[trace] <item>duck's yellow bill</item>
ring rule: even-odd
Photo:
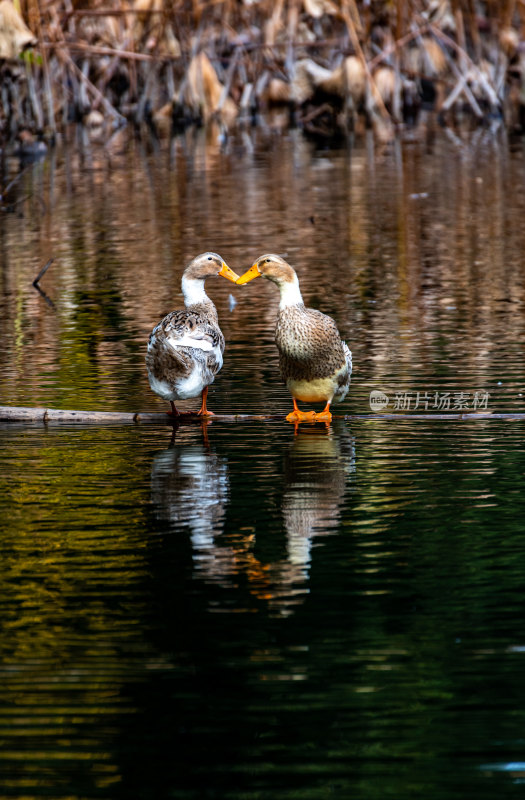
[[[221,270],[219,271],[218,275],[223,277],[235,283],[239,280],[239,276],[223,261]]]
[[[258,270],[257,262],[251,268],[244,273],[241,277],[237,279],[236,284],[240,285],[244,284],[261,275],[262,273]]]

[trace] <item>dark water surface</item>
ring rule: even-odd
[[[275,798],[522,798],[525,784],[525,424],[517,421],[358,420],[298,428],[283,422],[185,424],[173,431],[167,426],[4,426],[0,428],[0,798],[221,798],[239,800]],[[484,135],[467,142],[437,138],[384,150],[320,151],[294,135],[282,140],[270,131],[219,145],[189,137],[151,153],[118,138],[110,146],[60,152],[24,172],[0,219],[0,404],[95,409],[160,410],[166,406],[149,391],[143,363],[146,335],[163,314],[180,303],[181,266],[202,249],[215,249],[239,272],[265,251],[285,252],[297,268],[306,302],[333,315],[354,353],[356,370],[343,413],[365,415],[373,388],[387,392],[390,410],[452,410],[486,403],[489,411],[524,411],[525,150]],[[217,411],[286,413],[292,404],[278,380],[273,331],[277,302],[275,288],[262,280],[241,288],[220,280],[208,283],[227,341],[224,367],[210,391],[210,407]],[[56,260],[41,281],[44,298],[30,284],[41,266],[52,256]],[[7,162],[2,185],[13,178],[19,165]]]

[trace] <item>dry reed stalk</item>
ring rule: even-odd
[[[249,82],[244,82],[243,89],[239,105],[241,113],[245,115],[247,114],[251,106],[254,88],[254,84]]]
[[[128,71],[131,96],[136,97],[138,94],[138,66],[135,59],[133,58],[128,60]],[[127,31],[127,39],[130,43],[130,47],[134,48],[134,39],[132,31],[128,26]],[[130,52],[134,52],[134,50]]]
[[[464,0],[466,5],[465,14],[468,21],[468,28],[474,51],[474,59],[476,63],[480,63],[482,56],[482,47],[476,11],[472,0]]]
[[[2,81],[2,84],[0,86],[0,93],[1,107],[3,114],[3,116],[6,121],[6,128],[10,134],[10,132],[7,127],[7,124],[10,118],[11,106],[9,100],[7,85],[7,81]],[[2,197],[0,193],[0,203],[2,199]]]
[[[286,58],[285,63],[286,71],[290,78],[293,78],[295,61],[295,50],[293,45],[296,35],[299,18],[299,11],[298,0],[290,0],[288,12],[287,39]]]
[[[262,98],[271,79],[270,72],[265,68],[259,75],[255,84],[254,92],[254,96],[256,101],[260,101]]]
[[[46,55],[42,52],[43,67],[44,95],[46,99],[46,103],[48,114],[48,127],[54,139],[57,133],[57,129],[55,111],[55,105],[50,72],[49,64],[47,60]]]
[[[444,101],[440,109],[447,112],[456,102],[459,97],[464,94],[473,112],[478,119],[482,118],[483,114],[474,96],[467,83],[468,75],[466,71],[462,73],[444,49],[444,54],[448,64],[456,79],[456,84]]]
[[[393,57],[393,61],[394,83],[392,101],[392,115],[397,122],[402,122],[402,92],[403,84],[400,66],[400,59],[398,51],[396,50]]]
[[[230,92],[234,75],[237,68],[241,53],[240,48],[236,48],[225,77],[225,82],[215,111],[219,116]]]
[[[44,48],[48,50],[55,50],[59,48],[67,48],[68,51],[85,53],[93,55],[99,55],[112,56],[118,59],[140,62],[152,62],[166,60],[166,56],[156,56],[149,54],[139,53],[129,50],[120,50],[104,46],[92,45],[82,42],[64,42],[48,42],[44,43]]]
[[[460,8],[457,8],[454,13],[454,17],[456,25],[456,31],[458,50],[456,51],[458,55],[460,72],[465,73],[467,66],[467,47],[465,33],[463,16]]]
[[[516,9],[516,0],[500,0],[499,6],[500,8],[500,13],[499,26],[504,29],[511,27],[513,19]]]
[[[520,21],[520,27],[519,36],[520,40],[525,39],[525,0],[517,0],[518,5],[517,9]]]
[[[406,45],[424,35],[428,30],[428,26],[426,23],[409,32],[400,38],[392,42],[372,59],[371,59],[368,65],[371,72],[382,62],[388,59],[392,54],[401,49]]]
[[[12,106],[14,106],[10,109],[11,121],[11,133],[17,133],[18,121],[23,125],[24,123],[24,117],[22,104],[19,93],[18,83],[16,80],[10,82]]]
[[[229,126],[237,116],[237,107],[234,101],[230,98],[219,78],[215,69],[205,52],[201,51],[193,60],[188,69],[188,80],[186,94],[186,101],[191,108],[201,114],[205,122],[218,117]],[[234,60],[233,64],[234,68],[236,64]]]
[[[129,32],[130,43],[133,47],[143,40],[149,48],[153,46],[152,59],[148,64],[133,63],[132,69],[138,71],[144,76],[143,83],[143,88],[136,106],[135,115],[135,122],[141,124],[146,117],[146,110],[148,105],[153,105],[151,98],[154,93],[155,85],[158,81],[159,74],[158,67],[160,62],[158,49],[166,34],[166,17],[161,13],[162,9],[159,2],[155,0],[135,0],[135,6],[145,10],[156,10],[156,17],[150,17],[151,27],[145,24],[142,17],[138,18]],[[135,92],[138,93],[138,72],[136,72],[131,82],[136,86]],[[137,28],[139,21],[141,27]],[[156,134],[157,129],[153,126]]]
[[[180,45],[174,34],[172,25],[168,23],[167,15],[163,15],[162,22],[161,33],[158,41],[163,43],[163,55],[168,54],[180,61],[181,55]],[[167,97],[171,100],[175,92],[175,77],[172,59],[161,63],[165,63],[165,69],[166,91]]]
[[[67,17],[74,17],[78,18],[87,17],[126,17],[135,15],[146,16],[159,14],[159,9],[147,9],[141,8],[137,9],[133,8],[111,8],[86,9],[77,9],[73,8],[67,13]]]
[[[189,79],[189,69],[199,49],[204,28],[203,24],[201,23],[196,32],[191,50],[190,57],[187,63],[185,71],[177,92],[173,99],[173,102],[180,103],[184,95]]]
[[[70,63],[60,51],[60,47],[65,44],[65,36],[58,14],[58,10],[56,6],[51,6],[48,11],[49,21],[49,30],[53,29],[54,35],[54,42],[42,42],[45,49],[54,51],[55,57],[54,61],[61,74],[61,81],[55,80],[55,86],[58,82],[62,89],[62,103],[57,106],[62,109],[62,124],[68,123],[69,115],[68,110],[71,98],[78,109],[78,101],[79,83],[73,71],[70,67]],[[68,24],[70,37],[76,35],[74,20],[70,20]],[[71,0],[65,0],[65,6],[66,10],[70,8]]]
[[[363,28],[361,19],[355,0],[345,0],[345,5],[347,6],[353,26],[355,29],[357,34],[359,35],[363,33]]]
[[[493,108],[500,108],[500,101],[495,91],[480,68],[475,64],[465,51],[462,51],[462,56],[470,67],[478,79],[489,101]],[[436,40],[442,44],[446,44],[457,52],[461,49],[455,41],[431,24],[427,27]],[[457,68],[446,52],[445,48],[442,48],[447,61],[453,70],[457,72]]]
[[[463,92],[464,93],[471,107],[474,114],[480,119],[484,116],[477,102],[467,86],[467,75],[465,74],[458,73],[458,79],[452,91],[447,96],[441,107],[441,111],[447,111],[454,105]]]
[[[402,35],[403,31],[403,21],[405,8],[405,4],[404,0],[396,0],[396,17],[395,22],[396,24],[394,36],[394,40],[396,41],[400,39]]]
[[[157,77],[153,66],[149,65],[147,69],[146,79],[144,82],[143,90],[136,107],[135,116],[135,122],[139,124],[144,121],[146,108],[153,85],[154,79]]]
[[[393,50],[393,58],[394,82],[392,102],[392,113],[395,120],[401,123],[402,117],[402,80],[400,66],[400,57],[398,47]],[[404,25],[403,25],[405,6],[404,0],[397,0],[396,7],[396,17],[395,40],[399,40],[402,37]],[[389,37],[392,38],[392,33]]]
[[[387,110],[369,67],[359,40],[358,29],[354,23],[352,10],[357,11],[354,0],[343,0],[342,16],[344,21],[353,47],[356,55],[361,62],[365,72],[368,90],[367,95],[367,101],[368,111],[372,120],[376,125],[376,131],[381,139],[389,139],[393,134],[392,121],[390,115]]]
[[[270,18],[266,22],[264,29],[264,43],[272,47],[275,43],[276,35],[282,26],[282,22],[281,18],[283,13],[284,4],[284,0],[277,0]]]
[[[89,112],[91,105],[88,94],[87,85],[90,67],[89,59],[84,59],[80,68],[80,71],[85,80],[80,79],[77,106],[80,115],[83,117]]]
[[[295,48],[308,49],[321,49],[325,47],[333,47],[339,50],[341,47],[341,37],[329,38],[317,39],[311,41],[291,42],[291,46]],[[246,53],[263,50],[270,52],[281,51],[285,45],[283,43],[269,44],[265,42],[247,42],[237,46],[241,46]]]
[[[57,131],[54,108],[54,100],[50,77],[50,73],[46,50],[43,46],[44,38],[42,28],[40,12],[38,5],[38,0],[29,0],[28,10],[29,16],[35,26],[36,34],[42,58],[42,68],[44,88],[44,93],[47,109],[47,123],[50,131],[54,137]]]
[[[29,97],[38,130],[43,130],[44,126],[44,119],[42,109],[38,97],[38,93],[35,86],[35,81],[32,68],[28,60],[26,58],[25,65]]]
[[[117,123],[121,125],[126,123],[126,118],[118,112],[108,100],[104,96],[100,91],[89,79],[75,63],[67,51],[62,51],[70,66],[73,72],[79,80],[90,92],[94,97],[105,109],[110,116],[114,118]]]

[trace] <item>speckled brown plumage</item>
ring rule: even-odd
[[[149,338],[146,359],[149,380],[152,390],[164,399],[171,402],[173,415],[178,413],[173,401],[202,395],[201,414],[211,413],[206,410],[207,389],[222,366],[222,357],[225,345],[224,337],[219,327],[216,308],[204,291],[204,282],[208,276],[220,275],[234,281],[239,277],[229,269],[220,256],[214,253],[204,253],[194,259],[185,270],[182,280],[182,287],[186,308],[170,312],[153,330]]]
[[[285,384],[289,379],[298,380],[313,380],[332,376],[345,365],[345,353],[336,324],[331,318],[316,310],[307,308],[301,304],[284,308],[279,311],[275,336],[276,343],[279,351],[281,375]]]
[[[209,372],[211,380],[207,384],[212,383],[222,364],[222,360],[217,359],[215,350],[219,349],[221,356],[224,352],[225,343],[224,337],[218,325],[218,317],[214,304],[210,301],[209,303],[195,305],[186,310],[176,310],[168,314],[154,329],[149,338],[146,360],[148,371],[158,380],[165,380],[174,387],[181,378],[188,378],[197,362],[203,371]],[[175,348],[169,345],[170,340],[176,342],[188,336],[210,343],[214,350],[205,351],[189,346]]]
[[[294,399],[294,411],[286,417],[291,421],[312,421],[318,419],[328,421],[332,418],[329,409],[331,402],[341,402],[348,392],[352,368],[352,355],[346,344],[342,341],[335,322],[328,316],[318,311],[304,306],[295,270],[282,258],[272,253],[258,258],[250,269],[236,282],[243,284],[260,275],[275,283],[280,291],[280,304],[275,336],[279,355],[281,375]],[[320,413],[298,411],[296,400],[307,402],[326,402],[326,408]]]

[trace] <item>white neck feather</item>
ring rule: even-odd
[[[205,291],[204,280],[191,278],[183,276],[181,283],[182,291],[184,298],[185,305],[188,306],[205,302],[209,299]]]
[[[292,306],[302,304],[303,300],[300,290],[298,280],[295,276],[293,282],[287,281],[280,284],[280,303],[279,308],[281,309]]]

